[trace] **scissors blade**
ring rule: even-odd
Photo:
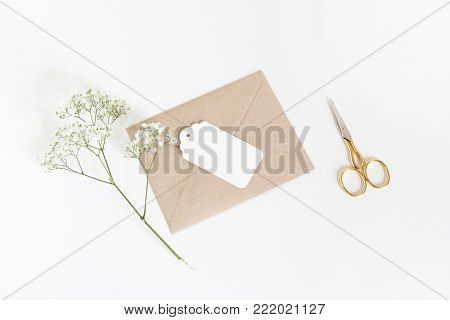
[[[333,101],[329,96],[328,99],[332,111],[336,121],[337,125],[339,128],[342,138],[346,140],[351,141],[352,139],[351,135],[345,123],[339,113]]]

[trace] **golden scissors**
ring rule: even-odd
[[[343,168],[339,171],[338,177],[339,183],[344,191],[348,194],[355,197],[365,193],[367,186],[367,182],[372,186],[376,188],[381,188],[387,186],[390,181],[390,171],[382,160],[374,159],[367,160],[357,149],[353,141],[349,131],[331,98],[328,98],[330,106],[343,139],[346,144],[351,165]],[[350,191],[345,184],[343,177],[347,172],[354,172],[359,176],[361,183],[359,190],[354,191]],[[380,166],[383,170],[384,176],[382,182],[374,182],[369,176],[367,172],[368,166],[372,164]]]

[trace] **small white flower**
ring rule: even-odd
[[[145,152],[155,154],[159,148],[163,147],[165,143],[169,143],[173,144],[177,142],[170,130],[165,126],[158,122],[159,123],[143,123],[135,134],[134,139],[127,145],[126,150],[126,156],[133,158],[139,158],[142,153]]]
[[[125,154],[126,157],[131,158],[138,158],[142,152],[143,151],[141,146],[138,140],[133,140],[133,141],[129,143],[126,147]]]
[[[111,124],[120,117],[124,115],[129,108],[124,101],[113,99],[106,94],[94,93],[90,89],[86,93],[75,95],[70,99],[68,103],[59,109],[56,114],[59,118],[73,120],[59,127],[55,134],[54,141],[47,152],[43,157],[42,164],[47,170],[69,168],[69,162],[77,158],[81,148],[85,148],[93,150],[98,150],[104,147],[106,139],[111,135]]]
[[[170,139],[170,143],[173,144],[177,144],[178,143],[178,139],[174,137],[171,137]]]
[[[78,156],[80,149],[84,147],[88,148],[93,147],[98,148],[99,146],[104,145],[105,139],[111,135],[111,129],[106,127],[98,127],[97,125],[75,122],[61,126],[54,134],[54,142],[50,145],[50,149],[44,156],[42,164],[47,170],[51,170],[66,167],[70,158],[74,158]]]
[[[126,114],[129,108],[123,100],[113,99],[109,95],[98,92],[95,93],[91,90],[89,90],[83,94],[74,95],[67,104],[59,109],[56,114],[60,119],[72,118],[94,124],[98,122],[104,123],[106,125],[110,125],[120,117]]]

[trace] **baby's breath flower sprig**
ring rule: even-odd
[[[138,159],[145,172],[147,179],[145,194],[145,203],[147,203],[148,186],[149,184],[148,178],[159,148],[163,147],[166,144],[176,144],[178,141],[167,127],[158,122],[159,123],[143,123],[136,133],[134,139],[126,146],[125,153],[125,157]],[[151,160],[150,164],[146,165],[142,158],[148,159],[150,155]],[[148,207],[144,206],[143,218],[145,219]]]
[[[116,120],[125,115],[129,108],[123,100],[114,99],[105,93],[89,91],[72,96],[68,103],[59,109],[56,114],[60,119],[64,119],[68,122],[62,125],[55,133],[54,140],[49,149],[44,155],[41,165],[48,171],[63,170],[83,176],[112,186],[118,191],[144,223],[170,251],[178,260],[184,261],[146,220],[148,185],[148,174],[153,161],[148,168],[142,164],[147,174],[144,208],[143,214],[135,207],[114,180],[106,155],[106,142],[112,131],[111,127]],[[175,143],[176,141],[171,132],[162,124],[143,124],[135,138],[126,148],[126,157],[139,159],[144,152],[152,153],[155,158],[158,149],[167,143]],[[85,152],[99,161],[106,174],[107,178],[96,177],[87,173],[81,163],[80,154]]]
[[[172,144],[176,144],[178,141],[173,135],[171,131],[165,126],[158,122],[159,123],[143,123],[138,131],[136,132],[135,137],[126,147],[126,157],[133,158],[139,158],[143,153],[147,153],[156,154],[159,148],[163,146],[168,143]]]
[[[59,109],[56,114],[60,119],[73,118],[86,123],[93,124],[102,124],[107,127],[113,124],[117,119],[126,114],[129,109],[124,100],[115,99],[106,94],[89,90],[85,93],[79,94],[72,96],[68,103]]]

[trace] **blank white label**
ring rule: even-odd
[[[179,135],[180,143],[180,148],[182,152],[182,157],[186,160],[216,176],[239,188],[243,188],[247,186],[255,171],[259,165],[263,157],[263,152],[257,148],[209,123],[204,120],[182,130]]]

